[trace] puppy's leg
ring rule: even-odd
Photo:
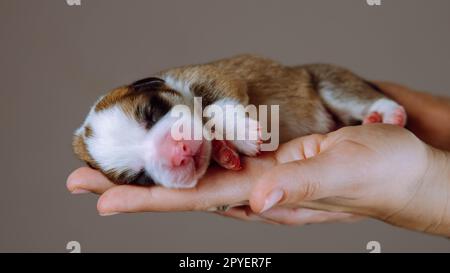
[[[330,65],[310,65],[302,67],[310,73],[312,82],[327,108],[345,125],[350,125],[360,121],[365,124],[372,123],[384,123],[397,125],[402,127],[406,125],[407,116],[403,107],[394,101],[388,98],[378,91],[376,87],[345,69]]]
[[[216,116],[213,117],[214,122],[223,126],[216,127],[214,134],[217,139],[222,139],[227,140],[229,144],[241,153],[250,156],[254,156],[258,155],[260,151],[260,147],[262,143],[261,130],[259,123],[257,120],[257,112],[256,108],[247,108],[237,100],[223,99],[214,103],[213,105],[217,110],[221,110],[222,115]]]
[[[214,138],[213,143],[212,158],[220,165],[225,168],[233,170],[237,170],[241,169],[240,159],[238,152],[250,156],[255,156],[259,154],[261,142],[261,129],[258,122],[246,113],[245,107],[236,100],[228,99],[222,99],[210,105],[206,108],[206,113],[210,118],[207,122],[207,128],[214,128],[212,134]]]
[[[260,154],[261,148],[261,144],[263,143],[261,134],[261,129],[260,125],[258,121],[252,118],[248,117],[239,117],[235,129],[237,131],[241,131],[242,137],[231,141],[234,146],[239,152],[248,156],[256,156]]]
[[[258,132],[258,126],[253,126],[257,122],[241,115],[235,115],[231,112],[226,111],[227,107],[246,106],[249,100],[247,92],[247,86],[246,82],[229,75],[211,65],[201,65],[197,66],[180,68],[163,73],[161,77],[163,77],[169,85],[176,89],[176,87],[188,87],[188,97],[201,97],[205,112],[211,111],[212,113],[204,120],[208,123],[226,125],[228,120],[240,120],[250,128],[257,128],[253,130]],[[227,128],[223,126],[214,126],[213,134],[215,138],[213,141],[213,159],[220,165],[229,169],[240,169],[240,160],[237,151],[250,156],[256,155],[259,151],[259,140],[241,140],[228,136],[237,129],[235,124],[232,128]],[[215,110],[222,112],[223,115],[214,115]],[[252,131],[249,135],[255,135]]]

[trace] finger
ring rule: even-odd
[[[337,212],[331,212],[300,208],[293,209],[287,208],[276,207],[260,215],[261,217],[274,222],[285,225],[292,225],[299,226],[309,224],[327,223],[334,222],[344,222],[348,223],[357,221],[363,219],[363,217],[356,215],[347,213]]]
[[[66,184],[67,188],[70,192],[74,194],[78,194],[90,192],[98,194],[102,194],[109,189],[116,186],[111,182],[103,175],[99,172],[93,169],[87,167],[83,167],[76,170],[70,174],[67,180]]]
[[[220,206],[239,203],[244,200],[248,200],[249,193],[251,186],[251,181],[246,179],[236,172],[227,170],[211,170],[197,186],[196,188],[190,189],[170,189],[159,186],[147,187],[124,185],[111,188],[107,191],[99,198],[97,207],[100,214],[105,215],[120,213],[140,212],[151,211],[207,211]]]
[[[279,165],[274,168],[262,176],[255,184],[250,196],[250,204],[253,210],[260,213],[266,211],[278,204],[298,206],[301,201],[307,201],[320,199],[331,196],[338,196],[345,193],[347,188],[345,184],[346,178],[349,174],[347,165],[333,155],[338,151],[334,153],[322,153],[310,159],[295,161]],[[343,183],[338,182],[343,181]]]
[[[199,210],[200,205],[195,202],[195,191],[191,190],[178,190],[170,189],[159,186],[146,187],[129,185],[121,185],[110,189],[100,196],[96,207],[101,215],[108,215],[120,213],[145,212],[150,211],[154,212],[171,211],[184,211]]]
[[[248,207],[244,208],[245,207],[238,207],[234,208],[231,208],[226,211],[222,212],[214,212],[219,215],[241,220],[246,221],[261,221],[264,219],[251,212]]]
[[[270,224],[278,224],[278,223],[269,219],[265,218],[262,217],[252,212],[250,208],[247,206],[243,207],[240,207],[232,208],[224,212],[214,212],[219,215],[236,219],[244,221],[258,222],[262,222]]]
[[[315,134],[292,140],[280,146],[280,148],[276,151],[275,156],[279,164],[280,163],[285,163],[293,161],[308,159],[315,156],[320,153],[321,145],[327,137],[324,135]]]

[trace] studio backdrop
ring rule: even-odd
[[[69,242],[78,241],[83,252],[366,252],[370,241],[377,241],[384,252],[450,251],[450,242],[446,239],[403,230],[374,220],[367,220],[352,224],[333,224],[292,227],[243,222],[225,218],[209,213],[145,213],[100,217],[96,209],[97,195],[72,196],[66,189],[65,180],[72,170],[83,165],[73,154],[71,146],[72,135],[97,97],[115,87],[143,78],[163,69],[186,64],[201,63],[242,53],[253,53],[272,58],[288,65],[325,62],[347,67],[368,79],[391,81],[443,95],[450,95],[450,0],[382,0],[380,5],[369,5],[367,0],[285,0],[281,1],[247,0],[212,1],[208,0],[88,0],[75,1],[54,0],[0,0],[0,76],[1,82],[0,117],[1,121],[0,252],[65,252]]]

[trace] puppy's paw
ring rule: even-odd
[[[245,137],[240,138],[243,140],[235,140],[231,141],[236,148],[239,152],[248,156],[256,156],[260,154],[261,148],[261,144],[263,143],[262,138],[261,128],[259,122],[250,118],[246,118],[245,123],[246,124],[245,131]],[[240,129],[242,128],[238,128],[238,130]]]
[[[218,164],[224,168],[232,170],[239,170],[242,168],[241,165],[240,158],[238,153],[231,144],[224,140],[212,140],[212,156],[213,160],[217,162]]]
[[[381,123],[397,125],[403,127],[406,125],[407,119],[407,115],[405,110],[402,106],[391,100],[387,99],[380,99],[373,104],[370,109],[368,114],[364,120],[363,124],[377,123]]]
[[[369,113],[369,115],[365,117],[364,121],[363,119],[363,124],[367,124],[380,123],[383,121],[382,118],[381,114],[377,112],[371,112],[373,113]]]
[[[407,115],[405,109],[401,106],[399,106],[391,112],[387,113],[383,119],[383,123],[391,124],[396,125],[403,127],[407,126],[406,125],[407,119]]]

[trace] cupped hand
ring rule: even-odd
[[[248,199],[252,208],[235,208],[221,214],[247,220],[257,220],[275,223],[296,225],[334,221],[354,221],[360,216],[369,216],[400,226],[439,234],[449,230],[448,185],[448,168],[447,163],[448,155],[428,146],[407,130],[394,126],[378,124],[344,128],[326,135],[313,135],[296,139],[280,146],[278,151],[255,158],[243,158],[244,167],[240,172],[226,170],[219,168],[211,168],[195,189],[174,190],[157,186],[145,187],[127,185],[115,186],[99,173],[88,168],[81,168],[70,175],[67,185],[71,193],[88,192],[102,194],[97,204],[100,215],[109,215],[118,213],[168,211],[207,211],[223,205],[240,203]]]
[[[302,221],[301,216],[310,213],[304,208],[315,209],[314,222],[341,220],[347,221],[357,219],[351,214],[376,218],[392,224],[423,231],[438,233],[447,227],[450,220],[448,209],[448,166],[446,165],[448,154],[431,148],[406,129],[398,127],[379,124],[344,128],[326,135],[314,135],[296,139],[282,146],[274,155],[278,164],[266,172],[255,182],[250,195],[251,211],[256,212],[249,219],[261,218],[285,224],[303,224],[308,222]],[[223,214],[243,219],[247,216],[242,210],[235,209]],[[329,211],[333,214],[320,215],[320,211]]]
[[[251,191],[250,202],[252,210],[260,213],[264,218],[273,219],[272,207],[304,207],[337,212],[352,213],[376,218],[392,224],[411,229],[437,234],[450,235],[449,181],[450,177],[449,154],[432,148],[421,141],[414,135],[405,129],[393,126],[381,125],[367,125],[355,127],[347,127],[324,136],[311,136],[294,140],[282,147],[281,156],[291,153],[304,153],[307,160],[297,160],[278,165],[263,175],[255,184]],[[280,162],[285,161],[279,157]]]
[[[76,170],[70,175],[67,181],[67,189],[74,194],[80,194],[89,192],[101,195],[98,201],[97,208],[100,214],[106,216],[120,213],[147,212],[194,211],[212,211],[218,207],[225,205],[245,203],[249,198],[251,189],[256,181],[260,179],[267,170],[285,162],[304,158],[305,154],[299,150],[291,151],[286,147],[275,153],[266,153],[257,158],[243,157],[243,169],[237,172],[224,169],[213,165],[194,189],[170,189],[159,186],[146,187],[127,185],[115,185],[99,172],[87,167],[83,167]],[[221,214],[244,220],[253,220],[274,223],[299,225],[304,224],[340,221],[350,221],[361,218],[351,214],[320,211],[304,208],[275,208],[270,211],[274,213],[270,219],[259,216],[252,212],[247,205],[229,209]]]

